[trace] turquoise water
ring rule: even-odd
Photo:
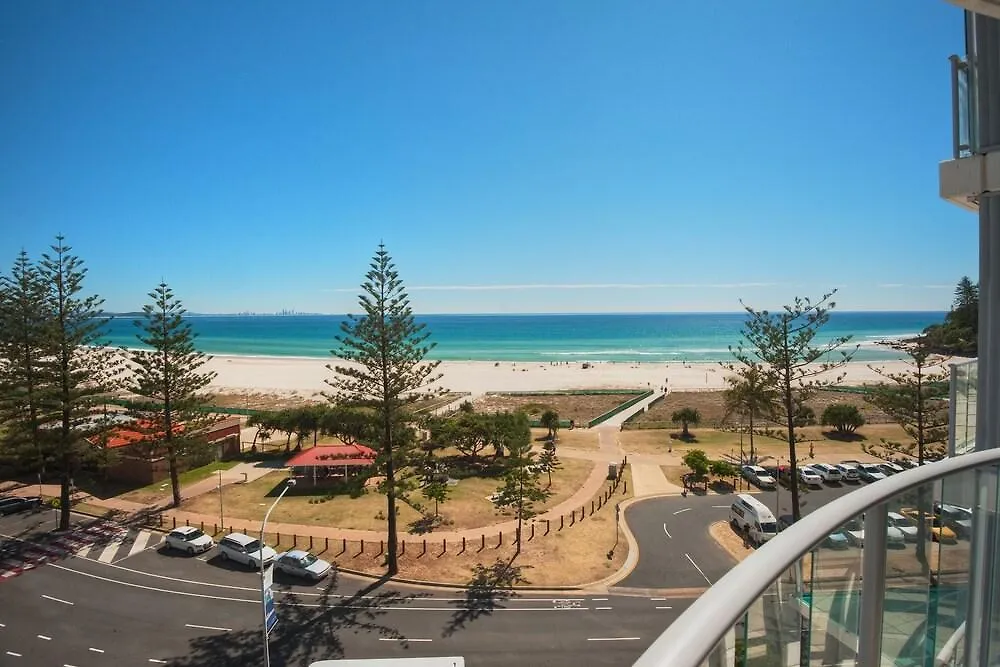
[[[664,314],[457,315],[418,316],[437,345],[429,357],[444,360],[525,361],[692,361],[718,361],[730,358],[727,346],[738,344],[745,317],[744,313],[694,314]],[[189,319],[198,336],[197,345],[203,352],[220,355],[330,357],[343,315],[269,316],[200,315]],[[835,312],[816,342],[844,335],[853,335],[852,344],[861,343],[856,361],[877,361],[899,358],[893,351],[874,346],[876,340],[912,336],[931,324],[943,321],[944,312]],[[109,344],[138,347],[132,316],[118,316],[109,324]]]

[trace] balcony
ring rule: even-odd
[[[974,13],[989,16],[1000,19],[1000,0],[946,0],[948,3]]]
[[[1000,488],[1000,448],[945,459],[874,482],[818,509],[780,533],[728,573],[688,608],[642,655],[634,667],[753,667],[823,665],[974,667],[997,664],[1000,648],[998,625],[1000,590],[985,583],[996,583]],[[828,536],[839,531],[848,534],[851,547],[832,549]]]
[[[993,153],[981,154],[976,139],[976,127],[974,93],[975,88],[974,71],[967,60],[954,55],[950,57],[951,67],[952,115],[953,154],[952,159],[941,162],[939,166],[940,190],[941,197],[967,210],[978,211],[979,196],[983,193],[1000,188],[1000,155]]]

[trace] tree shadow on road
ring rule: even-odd
[[[270,635],[270,662],[273,667],[305,666],[313,661],[345,658],[343,637],[347,634],[373,634],[379,637],[400,640],[400,646],[407,646],[406,639],[398,630],[387,623],[384,617],[392,607],[403,607],[423,595],[406,595],[393,591],[378,591],[387,579],[381,579],[351,595],[337,595],[338,577],[333,573],[323,589],[316,595],[281,591],[280,587],[275,588],[279,622]],[[188,655],[168,661],[175,667],[257,665],[263,663],[262,626],[257,625],[249,629],[199,637],[191,640]]]
[[[497,608],[506,608],[501,604],[514,596],[514,586],[528,583],[522,573],[522,568],[499,558],[491,565],[476,564],[473,576],[466,589],[464,599],[457,603],[458,607],[449,620],[442,632],[442,637],[448,637],[465,628],[470,623],[485,615],[489,617]]]

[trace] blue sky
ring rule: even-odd
[[[394,257],[417,312],[733,311],[744,301],[763,308],[838,286],[841,309],[943,310],[959,277],[977,272],[977,219],[938,199],[937,164],[952,151],[948,55],[963,52],[962,11],[941,1],[861,0],[738,3],[578,0],[484,2],[416,1],[176,2],[13,0],[0,5],[0,267],[7,268],[21,247],[38,256],[60,231],[89,266],[88,289],[104,296],[108,310],[139,309],[149,290],[164,278],[193,312],[351,311],[371,254],[382,240]]]

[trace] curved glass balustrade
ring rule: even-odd
[[[864,486],[812,512],[760,548],[715,584],[663,633],[635,664],[639,667],[750,667],[806,665],[880,665],[1000,665],[1000,605],[1000,535],[997,518],[1000,495],[997,484],[1000,449],[976,452],[910,470]]]

